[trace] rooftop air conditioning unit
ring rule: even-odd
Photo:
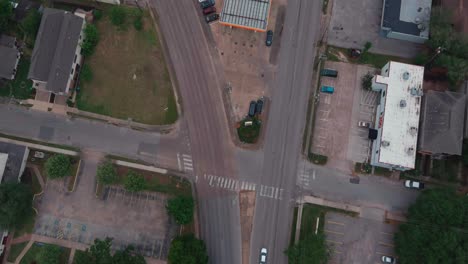
[[[407,103],[406,105],[406,100],[402,99],[399,104],[400,107],[402,108],[406,107]]]
[[[381,145],[384,147],[386,147],[390,145],[390,142],[388,141],[382,141]]]

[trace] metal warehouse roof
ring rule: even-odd
[[[221,23],[228,25],[251,29],[254,30],[265,31],[267,27],[268,18],[270,5],[271,0],[224,0],[224,5],[222,11],[220,15],[220,19]]]

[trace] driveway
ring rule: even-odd
[[[332,17],[328,29],[328,44],[335,46],[347,48],[363,48],[366,42],[372,42],[371,52],[409,58],[413,57],[421,50],[421,45],[406,41],[385,38],[379,35],[383,1],[379,0],[334,0],[333,3]]]

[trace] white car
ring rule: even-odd
[[[371,127],[370,126],[370,122],[359,121],[358,123],[358,127],[367,128]]]
[[[393,257],[383,255],[381,259],[383,263],[394,264],[395,262],[395,258]]]
[[[405,183],[405,187],[413,189],[424,189],[424,183],[418,181],[410,180],[406,180]]]
[[[260,252],[260,262],[258,263],[262,264],[266,264],[267,262],[266,263],[267,257],[267,250],[266,248],[262,248]]]

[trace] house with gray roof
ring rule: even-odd
[[[423,43],[429,39],[429,29],[432,1],[433,0],[384,0],[383,4],[381,22],[381,34],[386,37],[391,38],[409,41],[417,43]]]
[[[73,89],[78,77],[78,74],[82,60],[81,49],[81,44],[84,37],[84,30],[85,24],[84,15],[71,13],[67,11],[49,8],[45,8],[43,14],[32,55],[28,78],[33,81],[33,88],[59,95],[68,95],[71,89]]]
[[[17,46],[16,38],[6,35],[0,34],[0,78],[9,80],[13,80],[15,76],[20,57],[20,53]]]
[[[435,158],[440,158],[451,155],[461,155],[464,135],[465,108],[466,100],[466,94],[446,91],[447,92],[429,91],[424,95],[422,108],[419,143],[419,153],[428,154]]]
[[[4,142],[0,142],[0,183],[11,182],[19,182],[24,171],[29,153],[29,149],[27,147],[9,143]]]

